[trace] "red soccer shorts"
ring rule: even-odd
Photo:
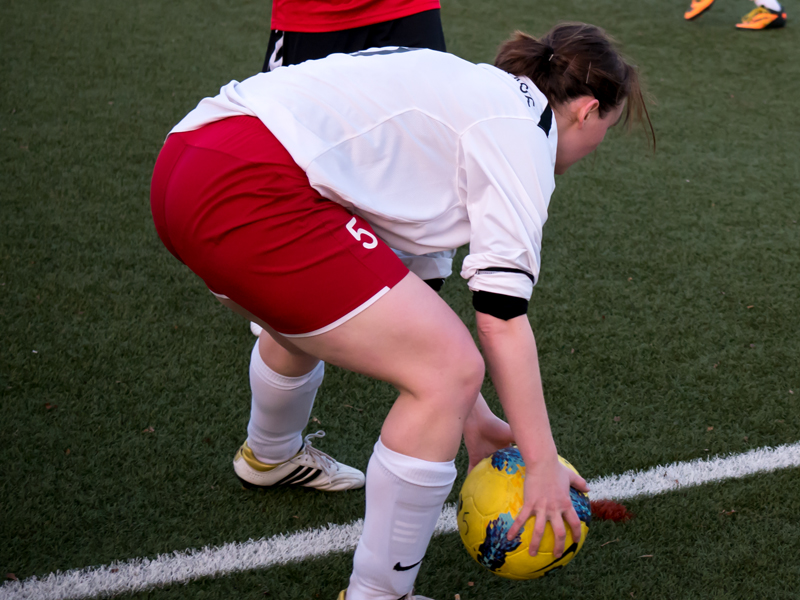
[[[307,176],[262,122],[254,117],[241,116],[218,121],[191,132],[170,134],[160,154],[154,170],[151,189],[151,207],[157,231],[168,250],[199,276],[214,293],[224,295],[287,336],[315,335],[329,330],[359,313],[399,282],[409,272],[389,247],[376,236],[368,223],[322,196],[310,186]]]

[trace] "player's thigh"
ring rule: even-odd
[[[373,304],[337,327],[319,335],[290,339],[292,343],[302,350],[335,365],[391,383],[396,387],[417,397],[447,397],[467,391],[468,400],[474,401],[484,376],[484,362],[469,331],[452,309],[430,287],[410,272],[406,277]]]
[[[256,323],[261,329],[277,343],[290,353],[305,355],[296,345],[291,343],[289,339],[277,333],[268,323],[258,316],[238,304],[226,296],[216,293],[212,291],[212,293],[222,305],[252,323]]]
[[[284,337],[261,318],[224,296],[214,294],[228,308],[250,320],[259,323],[274,340],[291,354],[312,356],[341,367],[386,381],[417,397],[460,395],[460,391],[481,385],[484,373],[483,361],[467,328],[453,311],[428,285],[413,274],[409,274],[368,308],[327,332],[312,336]]]

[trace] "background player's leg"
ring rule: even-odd
[[[736,28],[744,30],[763,30],[781,28],[786,25],[787,15],[780,3],[776,0],[754,0],[756,8],[752,10],[742,17],[741,22],[736,24]]]
[[[776,0],[754,0],[756,6],[763,7],[771,10],[776,12],[780,12],[783,10],[781,4]]]

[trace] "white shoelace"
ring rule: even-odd
[[[311,433],[305,436],[304,441],[304,451],[316,461],[321,467],[324,472],[329,475],[334,472],[338,471],[337,463],[333,458],[322,451],[313,447],[311,439],[314,438],[321,438],[325,436],[325,432],[323,430],[319,430],[315,433]]]

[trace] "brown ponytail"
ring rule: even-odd
[[[580,23],[565,23],[556,26],[538,40],[522,32],[516,32],[512,38],[501,45],[495,61],[495,66],[509,73],[529,77],[546,97],[551,105],[559,105],[581,96],[591,96],[599,100],[599,113],[603,116],[627,100],[625,119],[629,125],[635,122],[647,123],[655,148],[655,134],[647,109],[637,70],[634,66],[626,62],[613,45],[614,40],[598,27]]]

